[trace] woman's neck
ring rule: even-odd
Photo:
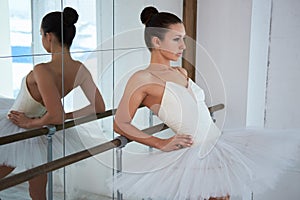
[[[155,51],[154,50],[151,54],[151,57],[150,64],[156,66],[161,66],[161,68],[168,68],[172,67],[170,65],[170,60],[165,58],[166,57],[161,56],[163,55]]]
[[[54,49],[51,51],[52,55],[52,60],[62,60],[62,58],[67,59],[71,59],[71,56],[68,48],[57,48],[55,49]]]
[[[150,63],[150,65],[148,67],[149,70],[156,71],[161,71],[172,70],[172,67],[170,66],[165,65],[157,63]]]

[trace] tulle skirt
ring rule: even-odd
[[[282,173],[294,164],[299,157],[300,130],[269,130],[247,129],[245,130],[225,130],[212,150],[204,157],[199,158],[199,146],[195,145],[189,148],[171,152],[166,152],[156,151],[148,153],[138,153],[126,152],[126,147],[124,150],[123,163],[123,172],[116,175],[108,181],[109,187],[115,191],[119,190],[126,197],[133,197],[172,200],[204,200],[210,197],[241,196],[246,192],[262,193],[267,189],[274,187],[279,178]]]
[[[47,135],[41,136],[23,140],[0,146],[0,165],[4,165],[18,168],[22,170],[29,169],[45,163],[47,162],[47,150],[48,146]],[[52,144],[53,160],[64,156],[92,146],[98,144],[100,144],[99,141],[93,141],[93,144],[89,145],[85,142],[81,142],[83,138],[88,137],[90,130],[98,131],[97,124],[89,127],[93,127],[89,130],[86,125],[82,125],[76,126],[65,130],[57,131],[52,138]],[[14,125],[11,121],[7,119],[7,114],[9,109],[12,105],[14,101],[13,99],[0,98],[0,128],[1,126],[0,137],[10,135],[15,133],[19,133],[27,130]]]

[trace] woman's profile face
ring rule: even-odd
[[[184,49],[186,48],[184,40],[185,36],[185,28],[183,24],[181,23],[176,23],[178,24],[173,24],[169,26],[169,30],[167,31],[163,40],[160,40],[160,45],[159,49],[161,53],[166,58],[172,61],[177,61],[182,55]]]

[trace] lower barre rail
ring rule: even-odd
[[[47,173],[58,169],[74,163],[92,156],[106,151],[112,149],[121,145],[121,141],[118,139],[114,139],[114,140],[102,144],[82,151],[69,155],[47,163],[41,165],[30,169],[26,171],[16,174],[0,180],[0,191],[16,185],[31,179],[39,175]]]
[[[117,147],[122,147],[126,145],[126,143],[131,142],[131,141],[122,136],[120,136],[110,141],[96,146],[76,153],[69,155],[47,163],[38,166],[30,169],[26,171],[4,178],[0,180],[0,191],[19,184],[29,180],[35,177],[58,169],[74,163],[90,157],[99,154]],[[153,126],[143,130],[146,134],[153,134],[168,128],[165,124],[159,124],[155,126]]]

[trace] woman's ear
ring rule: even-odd
[[[153,37],[152,40],[153,48],[160,48],[161,42],[159,38],[157,37]]]
[[[52,40],[52,33],[45,33],[46,35],[45,34],[47,41],[51,42]]]

